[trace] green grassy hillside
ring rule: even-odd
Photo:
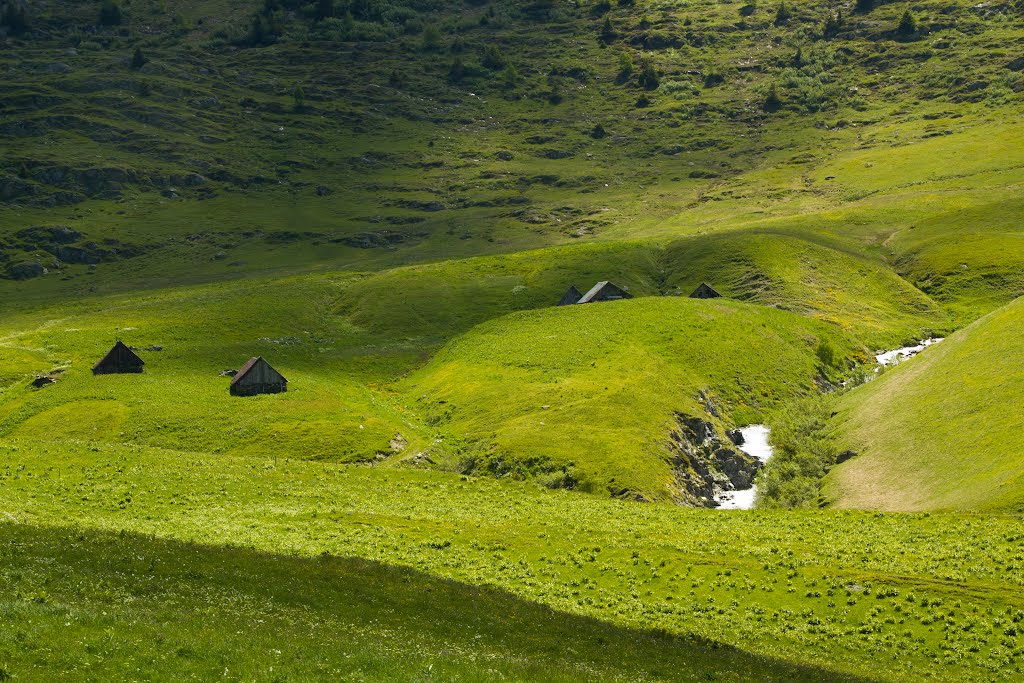
[[[58,648],[70,679],[169,669],[258,679],[320,677],[324,669],[354,678],[414,680],[432,663],[439,678],[492,681],[499,673],[515,680],[563,680],[581,675],[600,680],[635,680],[639,671],[660,680],[844,680],[1015,680],[1021,676],[1021,540],[1018,521],[994,516],[923,516],[828,512],[717,512],[610,500],[519,484],[430,472],[193,454],[125,446],[70,447],[59,443],[18,440],[5,444],[0,499],[7,514],[0,577],[6,618],[0,622],[0,668],[25,679]],[[204,619],[174,619],[195,604]]]
[[[467,471],[542,474],[557,478],[566,476],[584,490],[610,490],[651,500],[681,498],[674,479],[668,443],[676,412],[711,419],[700,394],[710,398],[727,425],[754,423],[785,401],[815,391],[815,380],[822,372],[814,351],[825,340],[843,356],[859,351],[855,342],[833,327],[791,314],[761,307],[720,300],[703,301],[674,297],[650,297],[625,301],[545,309],[512,315],[480,326],[449,344],[403,384],[410,410],[458,435],[480,442],[458,466]]]
[[[667,246],[643,242],[573,245],[365,273],[339,273],[219,283],[90,298],[7,316],[0,325],[0,434],[30,438],[56,432],[75,440],[142,444],[200,452],[263,455],[274,453],[308,459],[403,462],[425,452],[438,466],[466,468],[508,459],[495,473],[531,476],[570,471],[580,486],[659,499],[672,496],[666,443],[676,411],[699,416],[698,391],[708,391],[721,406],[724,425],[761,420],[790,399],[813,391],[815,377],[837,379],[847,366],[819,369],[815,346],[825,338],[848,360],[864,361],[871,349],[945,324],[945,310],[900,280],[878,260],[792,237],[734,234],[726,238],[696,236]],[[244,399],[228,396],[225,371],[259,353],[292,381],[286,395]],[[570,283],[585,289],[604,276],[630,288],[639,298],[627,304],[558,308],[553,306]],[[147,364],[143,375],[92,377],[90,369],[118,337],[137,347]],[[728,294],[751,303],[698,302],[662,293],[679,293],[706,274]],[[56,377],[57,384],[35,390],[29,383],[41,373]],[[590,414],[601,426],[576,420],[578,413]],[[452,346],[419,370],[448,341]]]
[[[27,27],[5,38],[3,85],[5,152],[0,168],[0,256],[8,278],[49,273],[5,288],[19,302],[265,273],[361,269],[582,241],[658,238],[747,227],[786,229],[858,242],[872,259],[883,254],[914,287],[955,304],[966,320],[1021,294],[1012,205],[1024,148],[1011,125],[1020,108],[1021,68],[1011,47],[1024,29],[1009,8],[926,2],[916,5],[917,33],[895,32],[905,7],[893,3],[855,12],[816,2],[789,7],[700,3],[558,5],[551,3],[332,2],[326,13],[319,3],[210,0],[201,4],[135,0],[122,8],[120,23],[100,23],[98,4],[60,1],[28,8]],[[65,245],[30,229],[57,225],[76,231]],[[950,247],[966,240],[974,244],[967,270]],[[145,64],[132,65],[137,47]]]
[[[1019,511],[1024,509],[1024,468],[1020,457],[1024,449],[1024,416],[1020,409],[1024,379],[1024,345],[1020,337],[1024,299],[1000,309],[846,396],[838,419],[843,442],[862,454],[836,468],[827,480],[826,493],[839,506],[889,510],[996,509]]]
[[[372,389],[375,383],[395,376],[417,360],[420,348],[370,334],[347,323],[331,311],[342,283],[323,278],[299,278],[258,283],[213,285],[83,302],[73,310],[66,309],[6,320],[0,351],[9,380],[0,394],[0,434],[33,437],[58,433],[67,439],[148,444],[211,453],[281,454],[314,459],[365,460],[392,453],[391,440],[419,443],[418,431]],[[253,354],[264,356],[291,381],[288,394],[250,398],[230,397],[224,370],[240,367]],[[92,376],[90,368],[109,348],[117,337],[137,347],[146,364],[144,374]],[[33,373],[51,373],[57,384],[35,390],[28,385]]]
[[[1020,189],[1024,179],[1024,19],[1019,4],[934,0],[906,3],[486,0],[0,0],[0,532],[0,682],[68,680],[647,681],[1014,681],[1024,676],[1024,618],[1021,513],[1019,397],[1024,276]],[[818,503],[820,481],[842,445],[861,454],[830,471],[825,491],[836,506],[946,512],[930,515],[807,509],[733,512],[692,509],[686,415],[721,429],[762,420],[775,427],[778,466],[760,487],[777,505]],[[951,336],[919,357],[840,397],[837,414],[825,394],[865,374],[872,353],[932,334]],[[224,372],[261,353],[291,381],[286,394],[231,398]],[[147,361],[142,375],[92,376],[89,368],[120,337]],[[570,284],[585,289],[602,279],[627,287],[634,300],[555,308]],[[727,296],[710,302],[684,298],[704,280]]]

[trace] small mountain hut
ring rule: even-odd
[[[114,346],[102,359],[93,366],[92,371],[94,375],[106,374],[137,373],[143,372],[144,361],[122,342],[118,339]]]
[[[706,283],[702,283],[690,294],[689,298],[702,299],[706,299],[717,298],[722,296],[719,292]]]
[[[234,396],[250,396],[260,394],[282,393],[287,391],[287,380],[265,360],[260,356],[252,358],[243,365],[232,379],[230,385],[230,394]]]
[[[583,295],[573,284],[566,292],[559,301],[557,305],[559,306],[572,305],[578,303],[583,296]]]
[[[603,281],[598,283],[579,299],[578,304],[584,304],[603,301],[609,301],[632,298],[632,295],[623,289],[608,281]]]

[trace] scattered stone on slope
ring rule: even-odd
[[[367,249],[385,247],[404,241],[404,235],[385,231],[377,233],[363,233],[348,237],[343,238],[339,241],[348,246],[363,249]],[[330,240],[334,242],[338,240]]]
[[[836,460],[836,464],[840,464],[857,456],[858,455],[855,451],[851,450],[844,450],[837,455]]]

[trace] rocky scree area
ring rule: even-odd
[[[32,226],[19,231],[9,238],[0,240],[0,264],[4,264],[4,273],[9,279],[22,280],[40,276],[50,271],[59,269],[66,264],[94,265],[107,261],[138,256],[144,252],[145,248],[124,243],[112,238],[104,238],[101,243],[88,240],[82,233],[70,226]],[[26,260],[25,255],[31,255]]]

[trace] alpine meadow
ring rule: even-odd
[[[0,1],[0,683],[69,681],[404,682],[790,682],[1024,681],[1024,0],[42,0]]]

